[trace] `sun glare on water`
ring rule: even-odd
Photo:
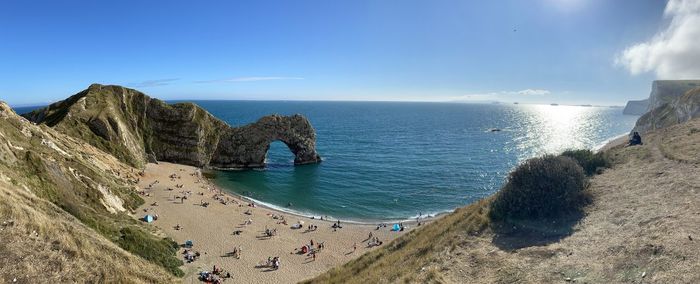
[[[589,107],[569,106],[533,105],[525,106],[526,114],[522,123],[523,136],[519,137],[517,146],[521,151],[525,155],[539,155],[549,153],[558,153],[568,149],[578,149],[585,148],[593,143],[596,126],[598,112],[593,108]],[[527,156],[521,158],[528,158]]]

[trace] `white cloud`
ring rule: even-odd
[[[451,100],[495,100],[509,98],[515,98],[523,96],[540,96],[551,95],[552,93],[551,91],[544,89],[523,89],[525,90],[513,91],[502,91],[496,92],[478,93],[462,95],[460,96],[451,98]]]
[[[260,76],[256,77],[236,77],[225,79],[210,80],[200,81],[195,81],[198,83],[209,83],[232,82],[249,82],[259,81],[282,80],[302,80],[305,78],[299,77],[292,77],[270,76]]]
[[[131,83],[127,84],[128,86],[136,88],[138,88],[160,86],[168,85],[180,79],[176,78],[170,78],[168,79],[164,79],[146,80],[141,82]]]
[[[633,75],[649,72],[653,72],[661,79],[694,79],[700,77],[700,30],[700,0],[670,0],[667,4],[663,15],[670,18],[669,26],[655,35],[648,41],[636,44],[625,49],[615,60],[616,64],[624,67]]]
[[[525,89],[527,90],[523,90],[515,92],[515,94],[522,95],[548,95],[552,93],[548,90],[540,89]]]

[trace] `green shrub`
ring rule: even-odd
[[[125,227],[120,230],[121,236],[116,242],[120,247],[145,259],[160,265],[174,275],[180,277],[184,276],[184,272],[179,268],[184,262],[172,256],[177,254],[178,248],[178,244],[168,238],[159,239],[149,233],[133,227]]]
[[[582,208],[590,202],[590,197],[585,190],[586,180],[583,170],[573,159],[562,156],[547,155],[542,157],[527,160],[510,173],[507,181],[503,188],[497,193],[490,209],[489,216],[493,221],[524,220],[553,219],[574,213],[580,213]]]
[[[594,175],[599,168],[605,168],[609,167],[610,163],[602,152],[595,153],[589,150],[567,150],[560,155],[564,156],[569,157],[575,160],[583,169],[588,176]]]

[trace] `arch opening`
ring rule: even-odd
[[[269,143],[266,151],[264,163],[265,167],[286,167],[293,166],[295,163],[296,156],[292,149],[288,144],[283,141],[279,140],[274,140]]]

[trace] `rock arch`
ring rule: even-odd
[[[239,127],[232,127],[193,103],[168,104],[160,100],[151,98],[141,92],[120,86],[93,84],[87,89],[67,99],[23,115],[28,119],[36,123],[43,123],[55,128],[64,133],[83,140],[113,155],[122,161],[136,167],[143,167],[147,161],[165,161],[201,167],[228,169],[264,166],[265,157],[271,142],[278,140],[286,144],[295,157],[294,163],[298,165],[316,163],[322,161],[315,147],[316,136],[315,131],[308,120],[300,115],[287,116],[275,115],[266,116],[251,124]]]
[[[321,157],[316,151],[315,145],[316,135],[313,128],[307,119],[300,115],[287,116],[271,115],[264,117],[252,124],[236,128],[230,128],[228,132],[223,134],[209,164],[213,168],[225,169],[238,168],[264,167],[266,155],[271,143],[275,141],[281,141],[286,145],[295,157],[294,164],[299,165],[321,162]]]

